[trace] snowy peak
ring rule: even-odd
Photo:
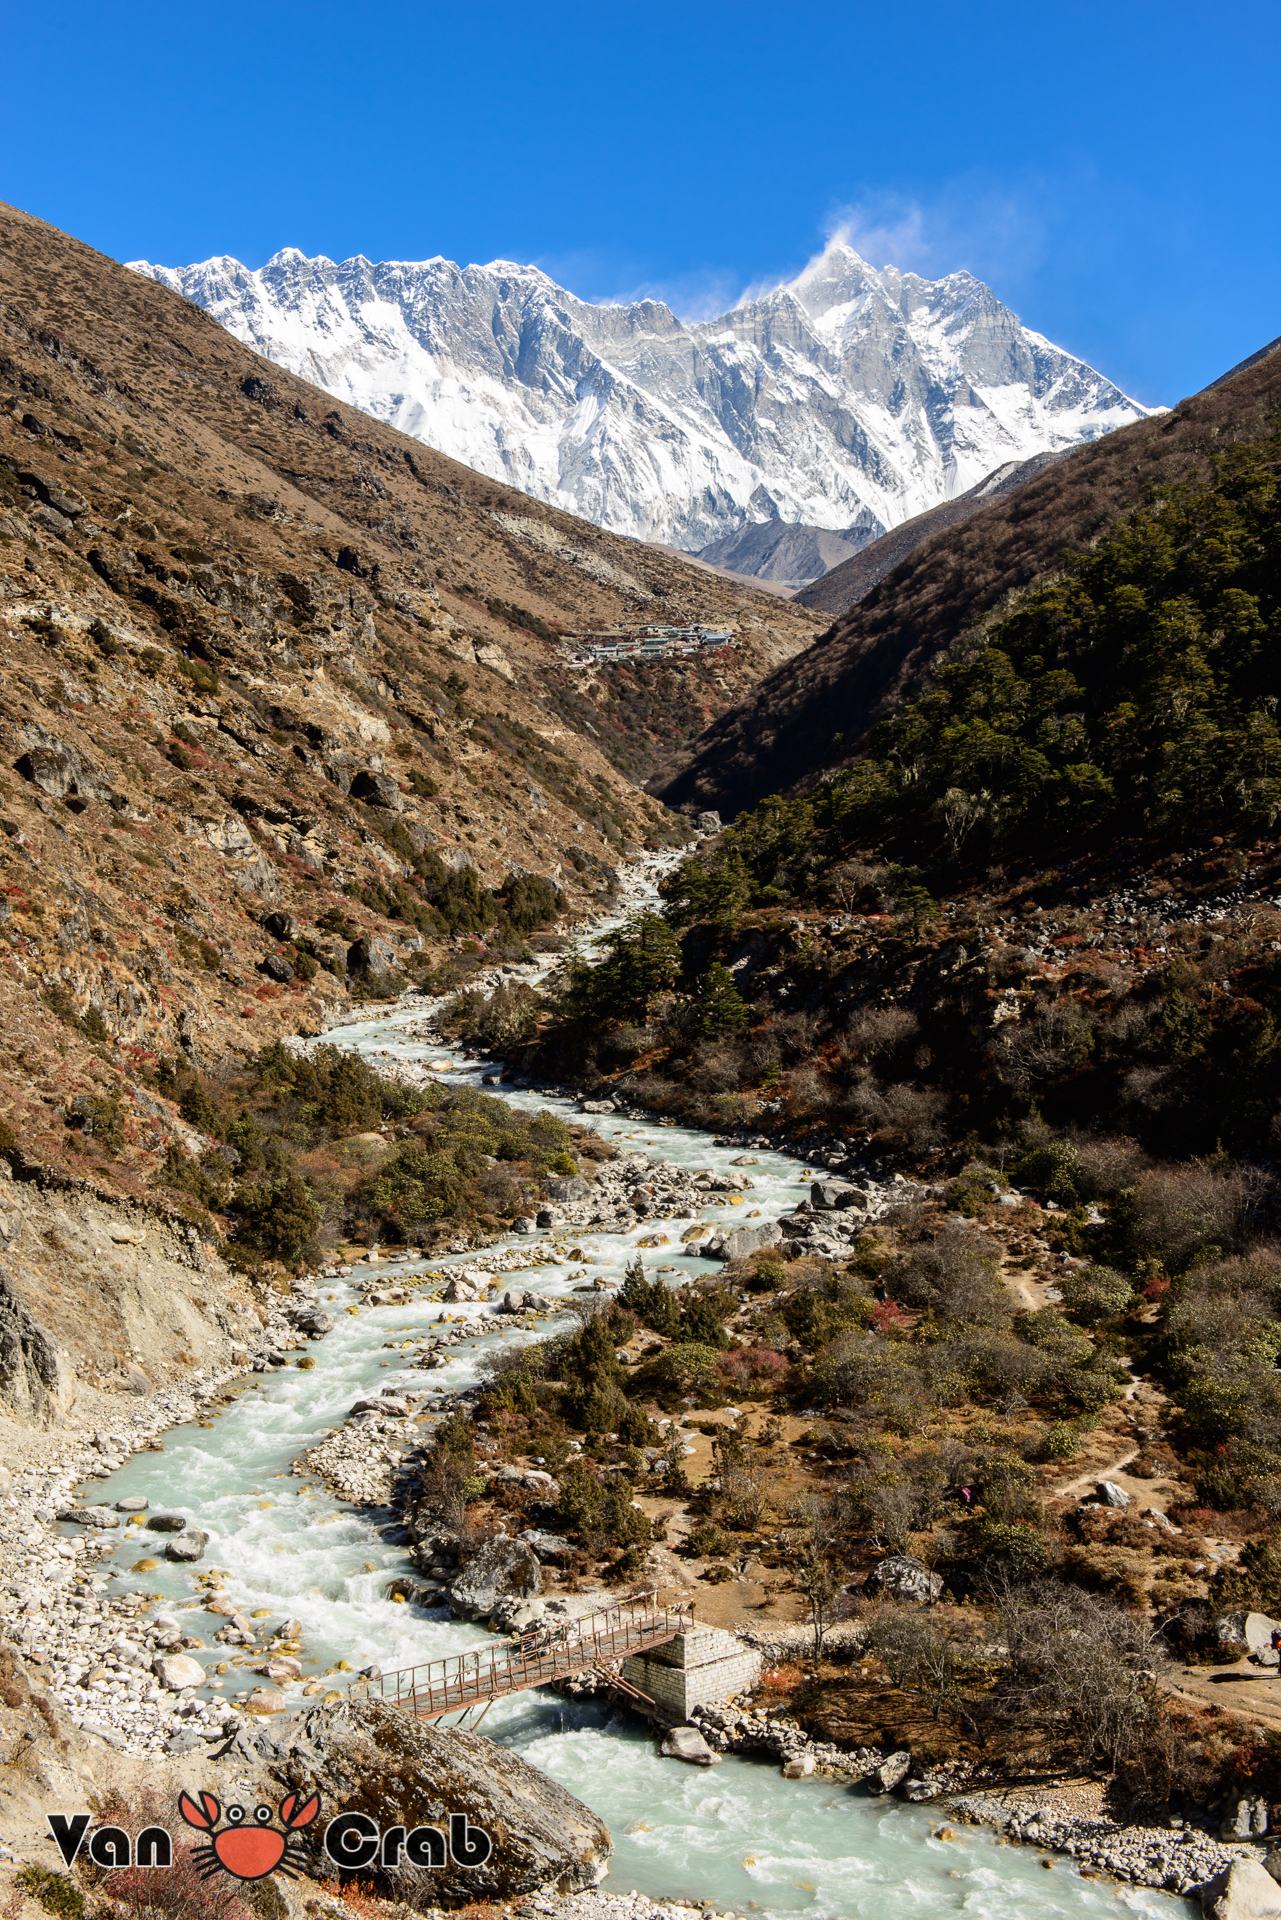
[[[315,259],[287,246],[255,272],[226,256],[178,269],[132,264],[203,308],[258,353],[479,471],[624,534],[698,551],[767,520],[839,535],[856,546],[973,485],[1002,465],[1100,436],[1146,412],[1095,371],[1024,327],[983,282],[962,271],[935,281],[866,263],[846,242],[834,241],[791,282],[742,302],[716,320],[687,326],[660,300],[598,305],[578,299],[537,268],[503,260],[463,267],[440,256],[419,262]],[[821,555],[824,542],[802,540],[796,550]]]

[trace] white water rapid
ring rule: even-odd
[[[522,1753],[606,1818],[616,1845],[607,1885],[661,1897],[686,1896],[771,1920],[881,1920],[963,1914],[978,1920],[1037,1920],[1130,1914],[1185,1920],[1191,1904],[1147,1889],[1083,1879],[1065,1857],[1046,1872],[1033,1849],[1003,1846],[986,1828],[960,1827],[950,1842],[934,1838],[939,1812],[879,1799],[819,1778],[786,1782],[776,1764],[728,1756],[712,1771],[658,1758],[650,1733],[609,1707],[535,1692],[495,1703],[482,1730]],[[427,1374],[405,1370],[384,1343],[420,1334],[443,1314],[475,1311],[427,1302],[346,1312],[368,1270],[357,1267],[349,1281],[320,1284],[321,1304],[336,1317],[333,1332],[311,1344],[315,1370],[284,1369],[247,1380],[211,1427],[194,1424],[167,1432],[162,1453],[141,1453],[92,1490],[97,1503],[143,1494],[153,1507],[179,1511],[212,1536],[204,1563],[226,1572],[225,1593],[247,1612],[262,1608],[301,1619],[308,1678],[339,1661],[390,1670],[464,1650],[489,1638],[481,1630],[383,1597],[391,1578],[409,1567],[393,1518],[342,1506],[324,1488],[291,1474],[291,1462],[344,1418],[356,1398],[378,1387],[454,1392],[475,1380],[478,1342],[453,1350],[447,1367]],[[440,1077],[475,1086],[495,1068],[420,1036],[425,1010],[420,1001],[335,1030],[333,1041],[369,1054],[450,1064]],[[612,1115],[594,1120],[601,1132],[657,1159],[725,1171],[738,1147],[716,1148],[704,1133]],[[201,1614],[192,1572],[166,1562],[138,1576],[126,1570],[143,1543],[136,1537],[114,1555],[118,1587],[163,1591],[169,1603],[192,1608],[191,1631],[207,1638],[214,1622]],[[769,1218],[795,1203],[809,1170],[799,1159],[760,1148],[752,1201]],[[643,1227],[627,1236],[591,1238],[597,1271],[620,1273]],[[557,1296],[570,1285],[568,1263],[510,1276],[511,1285]],[[535,1090],[502,1089],[513,1103],[583,1119],[574,1100]],[[710,1263],[681,1258],[669,1248],[647,1256],[655,1264],[707,1272]],[[629,908],[652,897],[653,868],[631,885]],[[219,1699],[250,1683],[250,1670],[231,1669]],[[397,1278],[448,1263],[416,1260],[395,1267]]]

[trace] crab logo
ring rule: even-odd
[[[272,1808],[264,1803],[253,1808],[252,1819],[242,1805],[229,1805],[226,1810],[227,1827],[215,1832],[224,1810],[213,1794],[201,1791],[198,1802],[184,1792],[179,1797],[179,1811],[187,1824],[212,1836],[208,1846],[196,1849],[194,1855],[203,1878],[222,1869],[241,1881],[257,1881],[277,1870],[294,1877],[298,1871],[285,1857],[297,1843],[296,1836],[316,1819],[320,1809],[319,1795],[313,1794],[303,1801],[297,1793],[288,1794],[277,1809],[285,1832],[271,1826]]]

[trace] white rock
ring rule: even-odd
[[[153,1663],[153,1670],[164,1686],[174,1691],[203,1685],[205,1681],[205,1670],[199,1661],[184,1653],[157,1655]]]

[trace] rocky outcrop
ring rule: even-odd
[[[923,1562],[913,1556],[897,1555],[888,1557],[875,1564],[867,1576],[866,1589],[869,1593],[881,1593],[899,1601],[909,1601],[921,1604],[930,1604],[939,1598],[944,1584],[941,1577],[930,1572]]]
[[[507,1601],[537,1596],[542,1590],[542,1575],[538,1559],[529,1545],[523,1541],[500,1536],[487,1543],[468,1561],[446,1589],[446,1596],[456,1617],[482,1622],[490,1620]]]
[[[492,1849],[487,1860],[473,1867],[460,1866],[453,1857],[432,1871],[408,1866],[369,1874],[390,1896],[423,1907],[512,1898],[552,1884],[564,1890],[595,1885],[605,1874],[613,1845],[606,1824],[568,1792],[510,1750],[473,1733],[442,1729],[377,1702],[350,1699],[314,1709],[275,1735],[280,1757],[272,1772],[288,1786],[315,1786],[328,1806],[365,1814],[383,1831],[398,1825],[434,1825],[449,1833],[451,1815],[461,1815],[487,1835]]]
[[[70,1391],[71,1382],[62,1354],[44,1328],[37,1322],[13,1290],[5,1273],[0,1267],[0,1405],[24,1423],[47,1424],[56,1418]]]

